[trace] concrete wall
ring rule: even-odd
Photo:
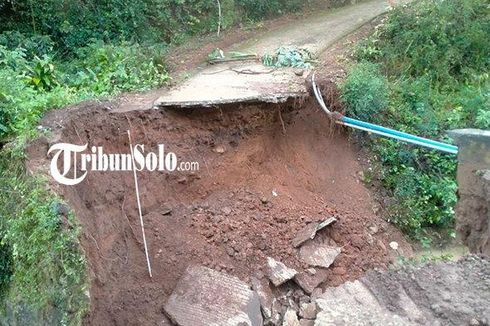
[[[456,228],[465,245],[467,245],[472,253],[482,253],[490,256],[490,131],[486,131],[473,129],[462,129],[449,132],[449,135],[454,138],[459,148],[458,159],[458,170],[457,175],[459,199],[456,209]]]

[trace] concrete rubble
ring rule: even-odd
[[[337,221],[336,217],[331,217],[319,223],[311,223],[305,226],[297,235],[292,241],[292,243],[293,247],[297,248],[298,247],[304,243],[309,240],[311,240],[315,238],[317,232]]]
[[[299,285],[306,293],[310,294],[322,283],[327,280],[328,274],[326,269],[316,268],[314,274],[308,271],[304,271],[297,274],[294,279],[295,283]]]
[[[329,288],[315,300],[319,307],[319,312],[315,321],[315,325],[455,325],[488,325],[490,317],[490,261],[486,259],[474,256],[468,256],[456,263],[441,263],[418,267],[406,267],[398,271],[384,272],[371,272],[358,281],[348,282],[336,288]]]
[[[312,302],[308,303],[303,303],[300,308],[299,312],[299,316],[305,319],[315,319],[317,314],[317,310],[318,308],[316,303],[315,302]]]
[[[288,308],[284,316],[282,326],[300,326],[299,320],[297,314],[297,313],[295,310]]]
[[[269,281],[263,278],[252,277],[251,280],[252,285],[252,289],[256,292],[259,297],[260,302],[262,311],[264,317],[269,319],[272,318],[272,308],[273,304],[274,296],[269,285]]]
[[[300,257],[302,261],[312,266],[315,266],[327,268],[330,267],[341,252],[341,248],[322,244],[309,243],[304,245],[300,249]]]
[[[259,297],[248,285],[237,278],[202,266],[189,266],[179,281],[164,308],[165,314],[176,324],[180,326],[235,325],[245,325],[258,326],[263,324],[263,319],[261,314]]]
[[[276,287],[292,279],[297,273],[297,271],[291,268],[289,268],[281,262],[277,261],[270,257],[267,257],[267,264],[268,276],[271,281]]]

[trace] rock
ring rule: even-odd
[[[282,325],[285,326],[298,326],[300,325],[299,322],[296,311],[295,311],[292,309],[288,308],[284,316]]]
[[[178,282],[174,290],[168,300],[164,308],[167,315],[176,324],[180,326],[231,325],[262,325],[262,316],[260,310],[260,303],[258,295],[248,287],[248,285],[237,278],[202,266],[189,266]]]
[[[263,204],[267,204],[268,202],[268,198],[266,197],[261,197],[261,199],[260,199],[262,203]]]
[[[232,210],[230,207],[226,206],[227,207],[224,207],[220,210],[226,215],[227,215],[231,214]]]
[[[311,295],[311,299],[314,300],[320,296],[321,296],[323,292],[321,288],[316,288],[312,291]]]
[[[259,279],[255,277],[252,277],[251,280],[252,285],[252,289],[256,292],[259,297],[260,302],[262,310],[264,317],[270,319],[272,316],[272,306],[274,297],[270,288],[268,280],[263,279]]]
[[[312,275],[315,275],[316,273],[316,269],[314,268],[310,268],[306,270],[306,271]]]
[[[223,154],[226,150],[224,146],[220,145],[219,145],[215,147],[214,150],[216,153]]]
[[[172,208],[171,208],[167,206],[162,206],[160,209],[160,213],[163,215],[171,215],[172,211]]]
[[[300,317],[308,319],[314,319],[316,318],[317,310],[317,306],[315,302],[310,302],[312,303],[304,303],[300,306],[299,315]]]
[[[311,223],[305,226],[296,236],[292,241],[292,243],[293,247],[297,248],[298,247],[305,242],[314,238],[317,232],[329,225],[337,221],[335,217],[331,217],[319,223]]]
[[[278,286],[293,278],[297,273],[297,271],[288,267],[282,263],[277,261],[270,257],[267,257],[267,264],[268,276],[269,278],[275,286]]]
[[[304,75],[304,70],[302,69],[295,69],[294,72],[295,75],[300,77]]]
[[[328,276],[328,273],[326,269],[317,269],[316,274],[312,275],[306,272],[302,272],[297,274],[294,279],[297,284],[308,294],[312,294],[313,290],[326,280]]]
[[[272,315],[270,319],[268,319],[266,324],[269,324],[279,326],[281,322],[281,318],[283,310],[283,306],[281,304],[277,299],[273,298],[272,307]]]
[[[332,269],[334,275],[343,276],[347,274],[347,272],[346,268],[342,267],[338,266],[340,267],[334,267],[333,270]]]
[[[299,325],[302,326],[314,326],[315,322],[314,320],[304,319],[300,319],[299,321]]]
[[[373,235],[377,233],[378,233],[379,229],[377,225],[373,225],[368,228],[368,229],[371,235]]]
[[[341,252],[341,247],[334,247],[322,244],[309,243],[305,245],[300,248],[300,256],[301,260],[308,264],[312,266],[317,266],[327,268],[332,264]]]
[[[394,250],[398,250],[399,245],[398,244],[397,242],[393,241],[389,243],[390,248]]]
[[[230,246],[226,246],[225,249],[228,255],[231,257],[235,256],[236,253],[234,249]]]

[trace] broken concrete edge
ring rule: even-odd
[[[290,100],[296,100],[301,99],[308,95],[307,92],[295,92],[291,93],[283,93],[274,95],[262,96],[261,95],[229,99],[224,99],[205,101],[169,101],[161,99],[156,100],[153,105],[153,109],[178,108],[182,109],[201,108],[212,108],[218,106],[233,104],[251,104],[270,103],[272,104],[285,103]]]
[[[252,289],[258,294],[261,305],[261,309],[264,317],[268,319],[272,318],[272,308],[274,296],[269,285],[269,280],[264,278],[260,279],[252,275],[251,279]]]
[[[468,128],[469,129],[456,129],[447,131],[447,134],[458,144],[463,143],[467,139],[481,141],[486,142],[490,144],[490,130],[484,130]]]
[[[321,222],[313,222],[308,224],[299,231],[294,239],[292,239],[292,244],[294,248],[297,248],[309,240],[313,240],[318,232],[324,228],[328,226],[337,221],[336,217],[331,217]]]
[[[267,257],[267,266],[268,268],[267,273],[270,280],[273,284],[277,287],[294,278],[298,272],[294,269],[287,267],[284,263],[277,261],[271,257]]]
[[[455,226],[459,237],[472,253],[482,253],[490,255],[490,218],[488,211],[490,208],[490,201],[488,197],[490,189],[488,172],[484,172],[490,169],[490,130],[468,129],[458,129],[447,132],[455,140],[459,147],[458,158],[457,178],[459,199],[456,208]]]
[[[164,313],[175,324],[181,326],[192,326],[216,324],[223,325],[231,324],[258,325],[262,325],[263,321],[259,298],[256,292],[252,291],[249,285],[234,276],[199,265],[191,265],[186,270],[178,282],[164,307]]]
[[[323,244],[306,244],[300,248],[300,259],[307,264],[313,267],[318,267],[329,268],[335,261],[342,251],[341,247],[332,246]]]

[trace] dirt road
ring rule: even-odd
[[[297,70],[289,68],[274,70],[263,66],[260,62],[254,61],[216,64],[203,69],[182,84],[164,92],[156,101],[155,105],[159,107],[177,107],[210,106],[219,104],[261,102],[275,103],[284,102],[291,98],[298,98],[304,96],[307,92],[304,81],[306,74],[298,74]],[[277,49],[282,46],[293,46],[307,49],[316,56],[335,42],[389,9],[388,3],[384,0],[373,0],[358,4],[321,12],[273,30],[225,50],[257,54],[260,58],[263,54],[274,54]]]

